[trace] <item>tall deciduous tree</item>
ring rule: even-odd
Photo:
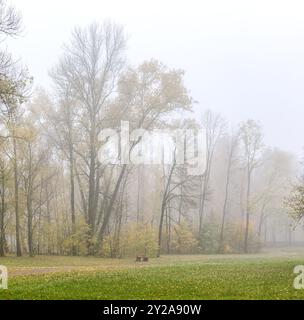
[[[124,63],[125,36],[122,27],[112,23],[108,22],[102,25],[94,24],[85,29],[77,28],[74,30],[70,44],[65,46],[65,52],[60,62],[52,73],[52,77],[59,88],[66,93],[68,93],[72,99],[79,107],[78,118],[78,122],[83,132],[84,139],[82,149],[77,151],[85,158],[84,164],[87,177],[88,192],[87,195],[87,222],[90,228],[90,236],[92,241],[96,228],[97,211],[99,202],[99,192],[100,166],[97,160],[98,141],[97,137],[102,127],[101,119],[103,117],[110,99],[116,88],[116,83]],[[75,148],[70,145],[69,152],[71,179],[71,207],[74,207],[73,195],[74,155]],[[71,106],[67,105],[67,123],[71,124]],[[69,138],[71,143],[72,127],[68,125],[69,129]]]

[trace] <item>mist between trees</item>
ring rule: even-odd
[[[0,255],[11,254],[33,256],[39,254],[78,255],[98,255],[108,257],[120,257],[140,255],[153,256],[174,253],[242,253],[257,252],[263,247],[278,243],[293,244],[303,239],[302,231],[294,228],[301,219],[303,210],[299,209],[302,200],[301,187],[294,187],[298,173],[298,166],[292,154],[265,146],[263,142],[263,130],[257,121],[249,120],[232,129],[220,115],[202,108],[202,117],[193,113],[194,102],[183,82],[184,72],[166,66],[153,58],[135,67],[127,65],[126,35],[122,27],[111,21],[82,28],[75,28],[56,64],[49,73],[55,88],[49,92],[42,89],[32,90],[32,80],[28,72],[5,51],[1,51],[0,62],[1,136],[0,149]],[[128,163],[111,164],[98,161],[98,153],[107,141],[98,139],[100,132],[108,127],[119,130],[121,121],[128,121],[131,130],[203,130],[205,151],[203,155],[204,170],[198,175],[188,174],[189,164],[177,162],[175,152],[171,162],[157,165]],[[15,9],[0,1],[0,32],[4,41],[8,36],[17,36],[21,29],[21,17]],[[139,145],[143,145],[139,137],[130,142],[129,154],[142,151]]]

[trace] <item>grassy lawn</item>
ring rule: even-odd
[[[147,263],[136,263],[130,259],[122,259],[118,260],[87,257],[51,257],[41,256],[33,258],[0,258],[0,264],[8,267],[9,275],[9,290],[0,290],[0,299],[304,299],[304,290],[294,290],[293,285],[294,276],[293,271],[295,265],[304,264],[304,253],[289,251],[271,254],[249,255],[224,255],[163,256],[159,259],[152,259]]]

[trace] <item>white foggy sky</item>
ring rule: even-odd
[[[24,36],[8,43],[10,50],[26,64],[34,78],[35,84],[49,88],[48,70],[55,64],[61,52],[63,42],[68,42],[71,31],[75,25],[85,26],[94,21],[102,21],[107,18],[124,25],[129,36],[127,55],[130,63],[136,64],[153,57],[172,67],[180,68],[186,70],[186,83],[194,99],[199,102],[198,108],[202,110],[209,108],[219,112],[231,122],[235,124],[250,117],[260,121],[264,128],[266,143],[295,153],[300,157],[304,143],[304,56],[304,2],[292,0],[251,0],[211,0],[207,1],[201,0],[174,1],[166,0],[112,0],[108,1],[98,0],[12,0],[13,4],[22,12],[25,28]]]

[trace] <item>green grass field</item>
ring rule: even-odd
[[[304,290],[294,290],[293,285],[294,274],[293,270],[296,265],[304,264],[304,251],[293,250],[270,253],[265,253],[257,255],[203,255],[181,256],[164,256],[158,259],[152,259],[147,263],[136,263],[131,259],[121,259],[117,260],[88,257],[51,257],[41,256],[33,258],[18,258],[12,257],[0,258],[0,265],[8,266],[9,278],[9,290],[0,290],[0,299],[304,299]]]

